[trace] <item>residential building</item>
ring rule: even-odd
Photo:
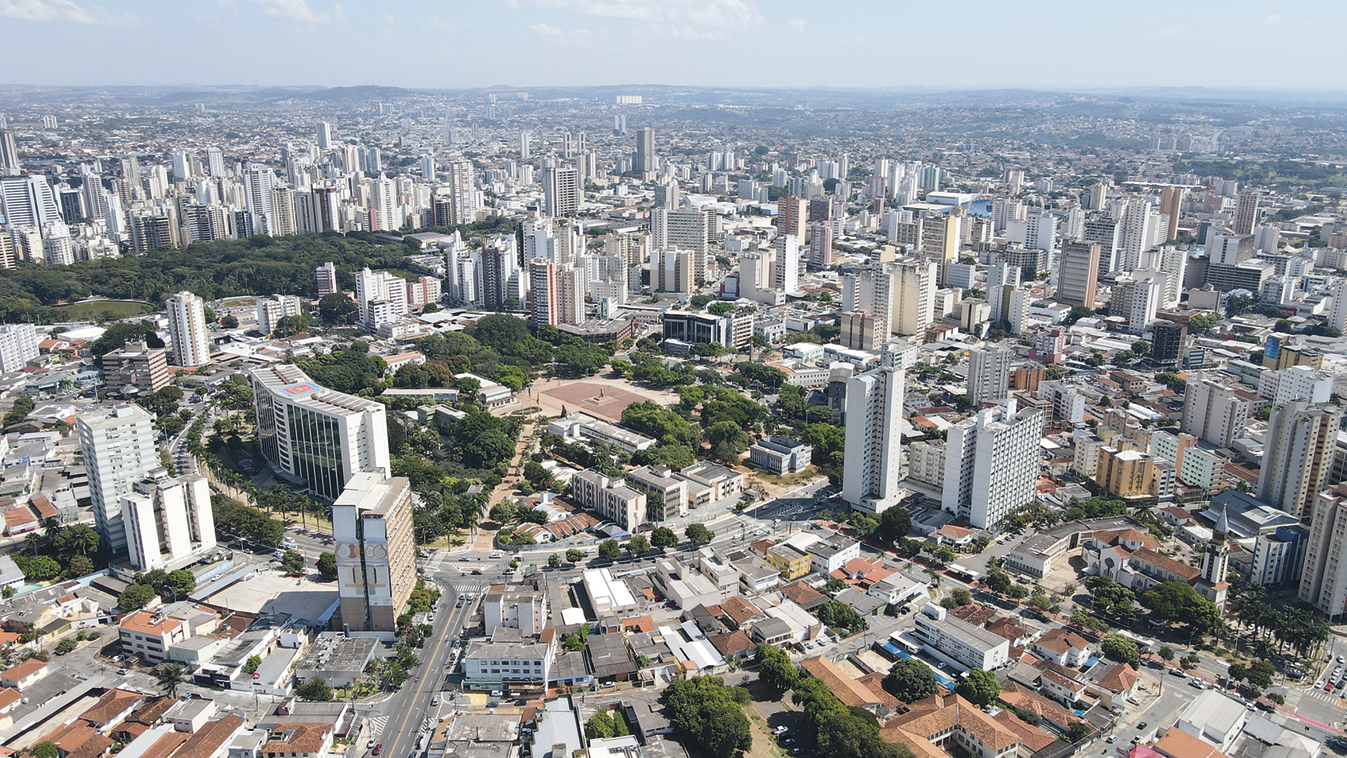
[[[1341,555],[1343,545],[1347,545],[1347,483],[1342,483],[1318,494],[1313,511],[1303,568],[1300,578],[1298,597],[1333,620],[1347,613],[1347,556]]]
[[[80,413],[76,421],[84,464],[88,473],[91,502],[96,527],[105,546],[113,556],[126,552],[126,532],[122,517],[122,499],[132,493],[135,483],[142,480],[160,465],[153,427],[153,416],[137,405],[124,405]]]
[[[384,472],[362,471],[353,476],[332,506],[333,535],[342,623],[358,630],[388,632],[395,631],[397,618],[402,614],[416,582],[416,547],[413,532],[411,482],[403,477],[385,478]]]
[[[213,550],[216,544],[216,539],[209,485],[203,476],[192,474],[176,478],[170,477],[165,469],[154,469],[149,477],[134,484],[132,492],[122,497],[122,517],[129,560],[132,567],[143,572],[159,569],[173,570]]]
[[[1119,498],[1149,497],[1155,471],[1154,460],[1147,454],[1133,450],[1121,450],[1111,447],[1105,447],[1100,450],[1095,481],[1108,493]]]
[[[595,511],[601,516],[632,533],[647,520],[647,495],[626,485],[620,480],[614,480],[595,471],[585,470],[571,476],[570,495],[576,504]]]
[[[462,665],[465,688],[472,690],[489,690],[500,689],[509,693],[525,691],[534,692],[545,689],[551,673],[553,653],[552,645],[527,638],[523,638],[516,632],[510,635],[502,635],[499,628],[491,638],[470,640],[463,654]]]
[[[1002,347],[977,348],[970,352],[967,386],[969,395],[975,404],[994,403],[1006,399],[1009,390],[1011,365],[1015,355],[1011,350]]]
[[[1221,383],[1206,377],[1190,379],[1186,386],[1180,430],[1221,447],[1228,447],[1237,439],[1243,435],[1251,412],[1251,403],[1236,386]]]
[[[574,167],[545,167],[542,172],[542,180],[544,199],[543,214],[549,217],[573,216],[578,210],[580,201],[583,196],[579,172]]]
[[[140,610],[123,617],[119,624],[119,636],[123,652],[139,656],[150,664],[157,664],[168,660],[168,647],[185,640],[190,636],[189,626],[185,620],[166,614],[161,610],[153,612],[145,610]]]
[[[16,372],[24,368],[28,361],[35,360],[40,354],[34,324],[12,324],[0,326],[0,373]]]
[[[924,335],[933,323],[934,315],[934,306],[938,267],[934,261],[901,261],[885,265],[893,273],[893,306],[890,317],[890,328],[892,333],[900,335]]]
[[[1039,449],[1045,417],[1041,410],[1030,408],[1017,412],[1016,400],[1010,399],[995,407],[981,410],[976,416],[959,422],[948,430],[945,448],[945,466],[942,508],[980,529],[993,527],[1017,508],[1034,501],[1039,463]]]
[[[208,338],[204,312],[204,303],[201,298],[187,291],[181,291],[167,300],[165,305],[168,317],[168,331],[174,364],[183,367],[195,367],[209,363],[211,351]]]
[[[1067,305],[1094,308],[1098,274],[1100,266],[1100,243],[1085,241],[1067,241],[1062,244],[1058,286],[1056,300]]]
[[[319,299],[329,294],[333,294],[339,292],[336,269],[332,262],[326,262],[315,270],[317,285],[317,290]]]
[[[282,364],[251,369],[248,375],[252,386],[260,449],[265,458],[287,474],[304,480],[315,498],[334,501],[354,475],[371,470],[387,475],[391,471],[385,406],[381,403],[322,388],[295,365]]]
[[[883,367],[851,377],[846,383],[845,449],[851,452],[843,473],[842,498],[856,510],[876,514],[898,503],[903,491],[899,485],[901,474],[901,432],[904,391],[904,371],[900,368]]]
[[[915,626],[913,634],[934,657],[960,670],[981,669],[989,672],[1009,663],[1009,641],[991,632],[948,615],[944,608],[929,603],[926,609],[914,616]]]
[[[168,371],[167,350],[160,348],[150,348],[145,341],[125,343],[122,348],[106,354],[102,357],[103,378],[108,391],[124,394],[147,393],[156,391],[168,385],[172,381]]]
[[[1342,413],[1336,405],[1312,405],[1302,399],[1290,402],[1277,403],[1273,406],[1264,443],[1264,454],[1258,482],[1258,499],[1279,508],[1304,522],[1312,522],[1312,511],[1318,494],[1328,487],[1337,435]]]
[[[367,266],[355,276],[355,291],[359,321],[367,330],[376,331],[385,324],[395,321],[409,313],[407,299],[406,280],[388,271],[373,272]]]
[[[259,334],[270,335],[277,330],[277,323],[283,318],[301,315],[303,311],[301,302],[297,296],[283,295],[273,295],[266,298],[258,298],[256,306],[256,313]]]

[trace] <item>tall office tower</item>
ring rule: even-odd
[[[459,225],[477,222],[478,197],[475,185],[473,164],[468,160],[455,160],[446,165],[447,178],[450,186],[450,225]]]
[[[1081,242],[1072,240],[1062,244],[1056,301],[1068,305],[1094,309],[1101,245],[1096,242]]]
[[[652,291],[690,295],[693,291],[695,284],[695,277],[693,269],[695,265],[695,255],[689,251],[674,249],[665,249],[652,252],[652,264],[651,283]]]
[[[1000,347],[985,348],[970,351],[967,385],[969,395],[975,404],[1001,402],[1008,396],[1012,363],[1015,356],[1013,351]]]
[[[324,122],[319,122],[316,128],[316,141],[318,149],[323,150],[333,147],[330,123]]]
[[[1331,308],[1326,325],[1341,331],[1347,331],[1347,280],[1339,279],[1331,286]]]
[[[904,372],[902,368],[882,367],[851,377],[846,383],[845,449],[849,452],[844,466],[842,497],[854,510],[877,514],[897,504],[900,496],[902,411],[904,399]]]
[[[285,473],[304,480],[315,497],[328,502],[334,501],[353,476],[362,471],[374,471],[386,476],[391,472],[385,406],[377,402],[320,387],[295,365],[281,364],[250,369],[249,376],[253,391],[260,449],[266,459]]]
[[[1156,220],[1153,208],[1142,198],[1133,198],[1127,203],[1123,221],[1121,258],[1120,268],[1124,271],[1131,271],[1139,267],[1141,254],[1150,248]]]
[[[1167,186],[1162,191],[1159,211],[1161,215],[1166,217],[1165,242],[1175,240],[1178,235],[1178,226],[1181,214],[1181,208],[1185,190],[1181,187],[1175,186]]]
[[[587,272],[579,268],[570,268],[557,271],[555,276],[557,300],[557,323],[566,324],[581,324],[586,320],[585,305],[585,298],[588,288]]]
[[[416,583],[416,549],[413,530],[413,510],[410,481],[403,477],[386,478],[374,472],[358,472],[332,504],[332,516],[341,621],[353,630],[394,632]]]
[[[1341,410],[1331,405],[1314,405],[1302,400],[1274,404],[1269,420],[1258,484],[1258,499],[1282,510],[1309,524],[1313,518],[1312,510],[1316,496],[1328,486]]]
[[[574,215],[578,209],[581,191],[578,172],[575,168],[561,168],[551,167],[543,169],[542,176],[544,195],[544,215],[552,217]]]
[[[326,262],[315,270],[316,276],[318,296],[320,299],[326,295],[338,292],[337,273],[333,262]]]
[[[670,180],[656,185],[654,192],[653,202],[655,207],[670,210],[677,209],[680,205],[680,191],[679,186],[676,180]]]
[[[208,169],[210,176],[217,179],[224,178],[226,174],[226,170],[222,151],[219,147],[212,146],[207,148]]]
[[[788,293],[799,293],[799,277],[800,261],[799,248],[794,235],[780,235],[773,242],[773,248],[776,255],[773,273],[773,289]]]
[[[890,328],[895,335],[922,335],[931,327],[934,317],[934,306],[938,267],[934,261],[901,261],[885,265],[893,271],[894,283],[893,307],[890,318]]]
[[[0,177],[0,208],[10,229],[20,229],[28,227],[40,229],[51,222],[63,222],[54,190],[42,175]]]
[[[808,263],[812,266],[821,270],[831,266],[833,236],[833,226],[829,223],[812,223],[808,225],[809,247]]]
[[[275,187],[272,191],[270,223],[269,232],[275,236],[290,236],[298,233],[293,196],[294,192],[289,187]]]
[[[794,235],[797,239],[797,244],[802,246],[806,243],[805,235],[807,230],[806,213],[806,201],[795,195],[785,195],[778,200],[778,234],[785,235]]]
[[[491,310],[500,310],[504,308],[506,296],[506,285],[512,275],[517,269],[517,255],[512,245],[493,245],[483,248],[481,256],[482,291],[479,296],[485,308]]]
[[[33,324],[0,325],[0,373],[16,372],[24,368],[28,361],[38,359],[40,351],[35,329]],[[0,231],[0,235],[7,240],[9,236]]]
[[[126,551],[126,536],[122,516],[122,498],[133,491],[133,485],[161,466],[154,439],[153,415],[136,405],[123,405],[110,408],[105,407],[79,414],[76,422],[84,464],[87,471],[95,523],[103,543],[114,556]]]
[[[283,318],[300,315],[303,310],[301,302],[297,296],[283,295],[276,294],[266,298],[258,298],[256,305],[256,315],[259,332],[264,335],[268,335],[276,331],[279,321]]]
[[[20,174],[20,164],[15,140],[11,130],[0,130],[0,175],[16,176]]]
[[[79,190],[66,188],[58,191],[58,200],[60,215],[67,223],[74,224],[86,221],[88,215],[85,209],[83,195]]]
[[[535,328],[544,325],[555,326],[558,322],[558,313],[560,309],[556,264],[545,258],[535,258],[530,261],[529,271],[531,300],[530,305],[531,323]]]
[[[942,489],[942,508],[980,529],[993,527],[1015,510],[1034,501],[1039,465],[1039,450],[1044,422],[1043,411],[1031,408],[1016,412],[1016,402],[1011,399],[996,407],[979,411],[976,416],[959,422],[948,430],[945,451],[944,483]]]
[[[529,161],[531,153],[530,150],[531,134],[526,130],[520,132],[519,143],[520,161]]]
[[[1298,592],[1299,599],[1312,605],[1331,619],[1347,613],[1347,556],[1340,555],[1342,546],[1347,544],[1347,483],[1339,483],[1328,490],[1317,494],[1312,516]]]
[[[1143,334],[1147,325],[1154,320],[1164,298],[1164,282],[1151,277],[1142,277],[1143,272],[1135,271],[1136,276],[1120,277],[1120,281],[1114,286],[1110,303],[1110,313],[1127,317],[1126,331],[1132,334],[1139,335]]]
[[[1099,269],[1098,273],[1100,277],[1106,276],[1118,268],[1118,256],[1120,240],[1120,232],[1118,222],[1111,218],[1106,216],[1085,221],[1084,241],[1089,242],[1097,242],[1100,246]]]
[[[204,313],[204,303],[201,298],[188,291],[181,291],[166,301],[171,352],[174,364],[181,367],[195,367],[209,363],[211,351]]]
[[[1211,265],[1235,266],[1248,260],[1254,256],[1256,246],[1253,235],[1211,235],[1208,240],[1207,249]]]
[[[1261,194],[1258,190],[1248,190],[1238,194],[1234,221],[1232,229],[1236,235],[1247,235],[1251,233],[1256,225]]]
[[[1163,366],[1176,366],[1181,365],[1185,357],[1187,342],[1187,331],[1186,326],[1166,320],[1158,320],[1152,328],[1152,345],[1148,355],[1150,361]]]
[[[360,322],[369,330],[376,331],[383,324],[396,320],[409,312],[405,280],[389,272],[383,271],[373,272],[367,266],[355,278],[355,292]]]
[[[1221,447],[1228,447],[1244,434],[1250,413],[1251,398],[1237,387],[1219,383],[1203,376],[1200,380],[1195,379],[1189,380],[1186,386],[1180,430]]]
[[[636,130],[636,143],[633,170],[642,174],[655,171],[657,167],[657,161],[655,151],[655,133],[652,127],[644,127]]]
[[[161,468],[153,470],[148,477],[132,484],[132,491],[122,497],[121,510],[129,562],[133,568],[145,572],[160,569],[171,571],[183,567],[215,548],[216,540],[209,483],[203,476],[193,474],[176,478],[170,477],[166,469]]]
[[[715,228],[715,212],[712,208],[687,205],[665,215],[665,244],[689,251],[693,253],[693,269],[694,279],[701,279],[707,276],[711,255],[710,250]]]

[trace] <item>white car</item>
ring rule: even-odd
[[[1315,682],[1314,687],[1316,689],[1322,689],[1324,685],[1324,679],[1320,679]]]

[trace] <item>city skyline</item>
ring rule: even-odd
[[[1200,2],[1176,6],[1151,3],[1089,8],[1048,1],[1029,8],[974,2],[954,46],[940,31],[952,22],[944,8],[853,1],[825,12],[804,2],[745,2],[741,0],[684,0],[656,3],[639,0],[517,0],[449,8],[415,0],[375,4],[313,0],[228,0],[192,5],[140,0],[113,9],[74,0],[0,0],[0,29],[8,39],[0,63],[25,76],[6,83],[57,86],[161,85],[176,81],[208,86],[378,85],[438,89],[469,89],[496,85],[541,86],[666,85],[789,88],[832,87],[858,88],[995,89],[1205,88],[1289,91],[1343,91],[1339,72],[1347,55],[1334,46],[1299,43],[1347,21],[1347,8],[1320,2],[1285,4]],[[193,54],[203,60],[227,54],[228,66],[175,69],[172,76],[149,74],[163,50],[155,45],[128,45],[112,57],[89,53],[108,32],[159,35],[175,28],[213,29],[193,40]],[[1281,68],[1196,63],[1211,46],[1234,51],[1294,46],[1299,64],[1293,87]],[[722,54],[747,45],[813,51],[758,67],[724,66]],[[369,43],[398,43],[398,56],[333,54]],[[437,67],[446,40],[456,44],[458,59],[479,59],[480,66]],[[1099,47],[1101,28],[1124,43],[1111,60]],[[552,63],[567,55],[621,65],[557,66]],[[846,54],[838,65],[816,66],[817,53],[831,49]],[[53,33],[60,34],[66,55],[53,57],[43,53]],[[1060,64],[1094,56],[1097,66]],[[510,55],[500,55],[500,41],[511,38]],[[24,64],[41,55],[46,63],[39,69]]]

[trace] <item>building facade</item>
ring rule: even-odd
[[[345,489],[332,505],[333,534],[342,622],[354,629],[369,631],[393,631],[416,583],[416,547],[414,539],[410,480],[402,477],[385,478],[381,472],[363,471],[354,475]]]
[[[160,466],[153,428],[153,415],[136,405],[124,405],[80,414],[76,422],[85,466],[87,470],[95,524],[101,538],[111,554],[120,555],[126,551],[126,532],[122,517],[122,499],[132,493],[134,485]]]

